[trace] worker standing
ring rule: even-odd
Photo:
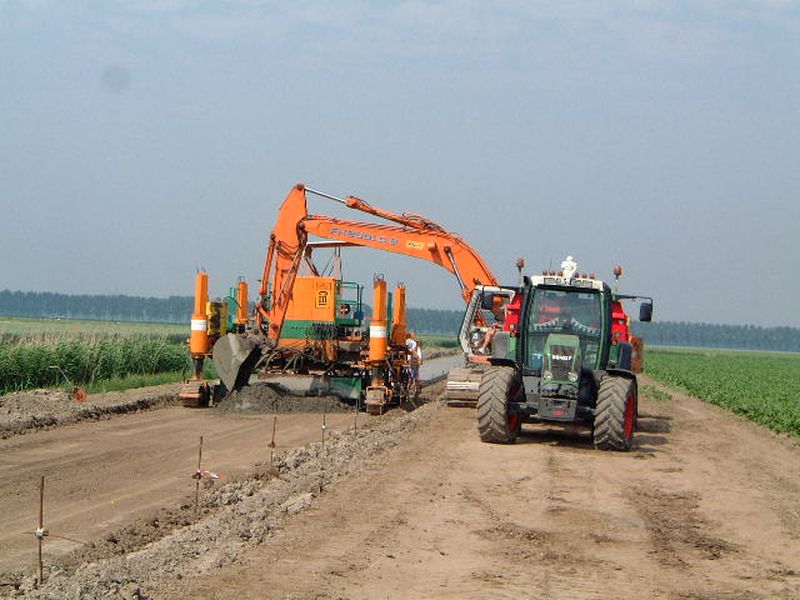
[[[409,331],[406,341],[406,346],[409,357],[409,361],[412,383],[414,387],[415,393],[419,393],[419,368],[423,361],[421,346],[414,333]]]

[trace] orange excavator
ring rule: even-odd
[[[478,253],[460,237],[421,215],[409,213],[399,214],[375,207],[363,200],[352,196],[341,198],[297,184],[281,205],[269,242],[258,299],[247,326],[243,326],[240,311],[248,301],[239,294],[236,325],[213,337],[203,336],[202,307],[207,299],[196,300],[196,314],[193,318],[193,339],[198,339],[191,349],[197,376],[201,377],[203,358],[211,354],[218,374],[227,388],[233,390],[247,384],[254,372],[266,368],[304,373],[316,370],[363,386],[368,407],[386,405],[398,389],[397,374],[402,373],[405,350],[405,289],[395,290],[395,311],[388,308],[385,282],[376,279],[373,313],[367,342],[359,326],[362,319],[360,292],[349,284],[356,297],[347,299],[348,284],[337,277],[322,277],[311,259],[314,248],[353,246],[368,247],[421,259],[439,265],[455,276],[465,303],[474,302],[474,290],[480,286],[497,286],[497,279]],[[379,218],[390,223],[361,222],[308,213],[307,194],[332,200],[350,208]],[[309,236],[324,238],[325,242],[310,241]],[[207,293],[207,282],[197,285]],[[310,275],[300,275],[303,268],[310,271]]]

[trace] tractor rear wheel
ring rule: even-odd
[[[497,366],[489,368],[485,371],[480,381],[477,404],[478,429],[481,441],[491,443],[514,443],[521,426],[521,414],[510,411],[509,404],[521,391],[521,384],[514,369],[510,367]]]
[[[619,450],[626,451],[631,449],[637,413],[638,395],[637,386],[635,380],[617,376],[607,376],[601,380],[599,387],[594,420],[593,439],[596,448],[602,450]]]

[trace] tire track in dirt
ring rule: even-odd
[[[657,558],[664,565],[686,569],[698,559],[716,560],[737,552],[737,547],[724,539],[710,535],[707,531],[711,525],[702,521],[697,513],[699,494],[690,492],[670,493],[658,488],[646,488],[640,487],[630,489],[627,496],[644,520],[650,533]]]
[[[594,599],[608,597],[606,589],[612,585],[624,567],[617,556],[629,541],[628,522],[636,522],[635,515],[626,515],[627,505],[614,495],[615,487],[608,487],[588,465],[599,456],[591,447],[589,437],[577,438],[540,428],[534,431],[526,431],[521,442],[525,450],[509,464],[518,470],[528,468],[532,475],[519,477],[507,493],[492,493],[491,502],[495,517],[500,523],[498,541],[502,545],[510,563],[518,565],[520,573],[514,573],[518,594],[535,589],[545,598],[565,598]],[[644,577],[627,581],[626,592],[632,597],[652,597],[652,591]],[[614,505],[613,519],[609,519],[604,511]],[[613,455],[599,454],[604,458]]]

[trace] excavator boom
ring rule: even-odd
[[[473,289],[478,285],[496,285],[496,278],[480,256],[459,237],[442,229],[420,229],[346,220],[319,215],[310,215],[300,225],[306,232],[317,236],[404,255],[434,263],[451,272],[458,280],[465,302],[469,301]]]
[[[497,280],[478,253],[458,236],[425,217],[412,214],[399,214],[377,208],[353,196],[343,199],[307,188],[302,184],[297,184],[283,202],[270,238],[260,290],[261,301],[257,306],[256,323],[269,339],[276,341],[279,337],[296,275],[307,248],[309,234],[325,239],[338,241],[357,246],[368,247],[421,259],[441,266],[455,275],[461,288],[465,302],[469,302],[472,291],[477,285],[497,285]],[[380,217],[398,225],[355,221],[316,214],[308,214],[306,192],[335,200],[353,209]]]

